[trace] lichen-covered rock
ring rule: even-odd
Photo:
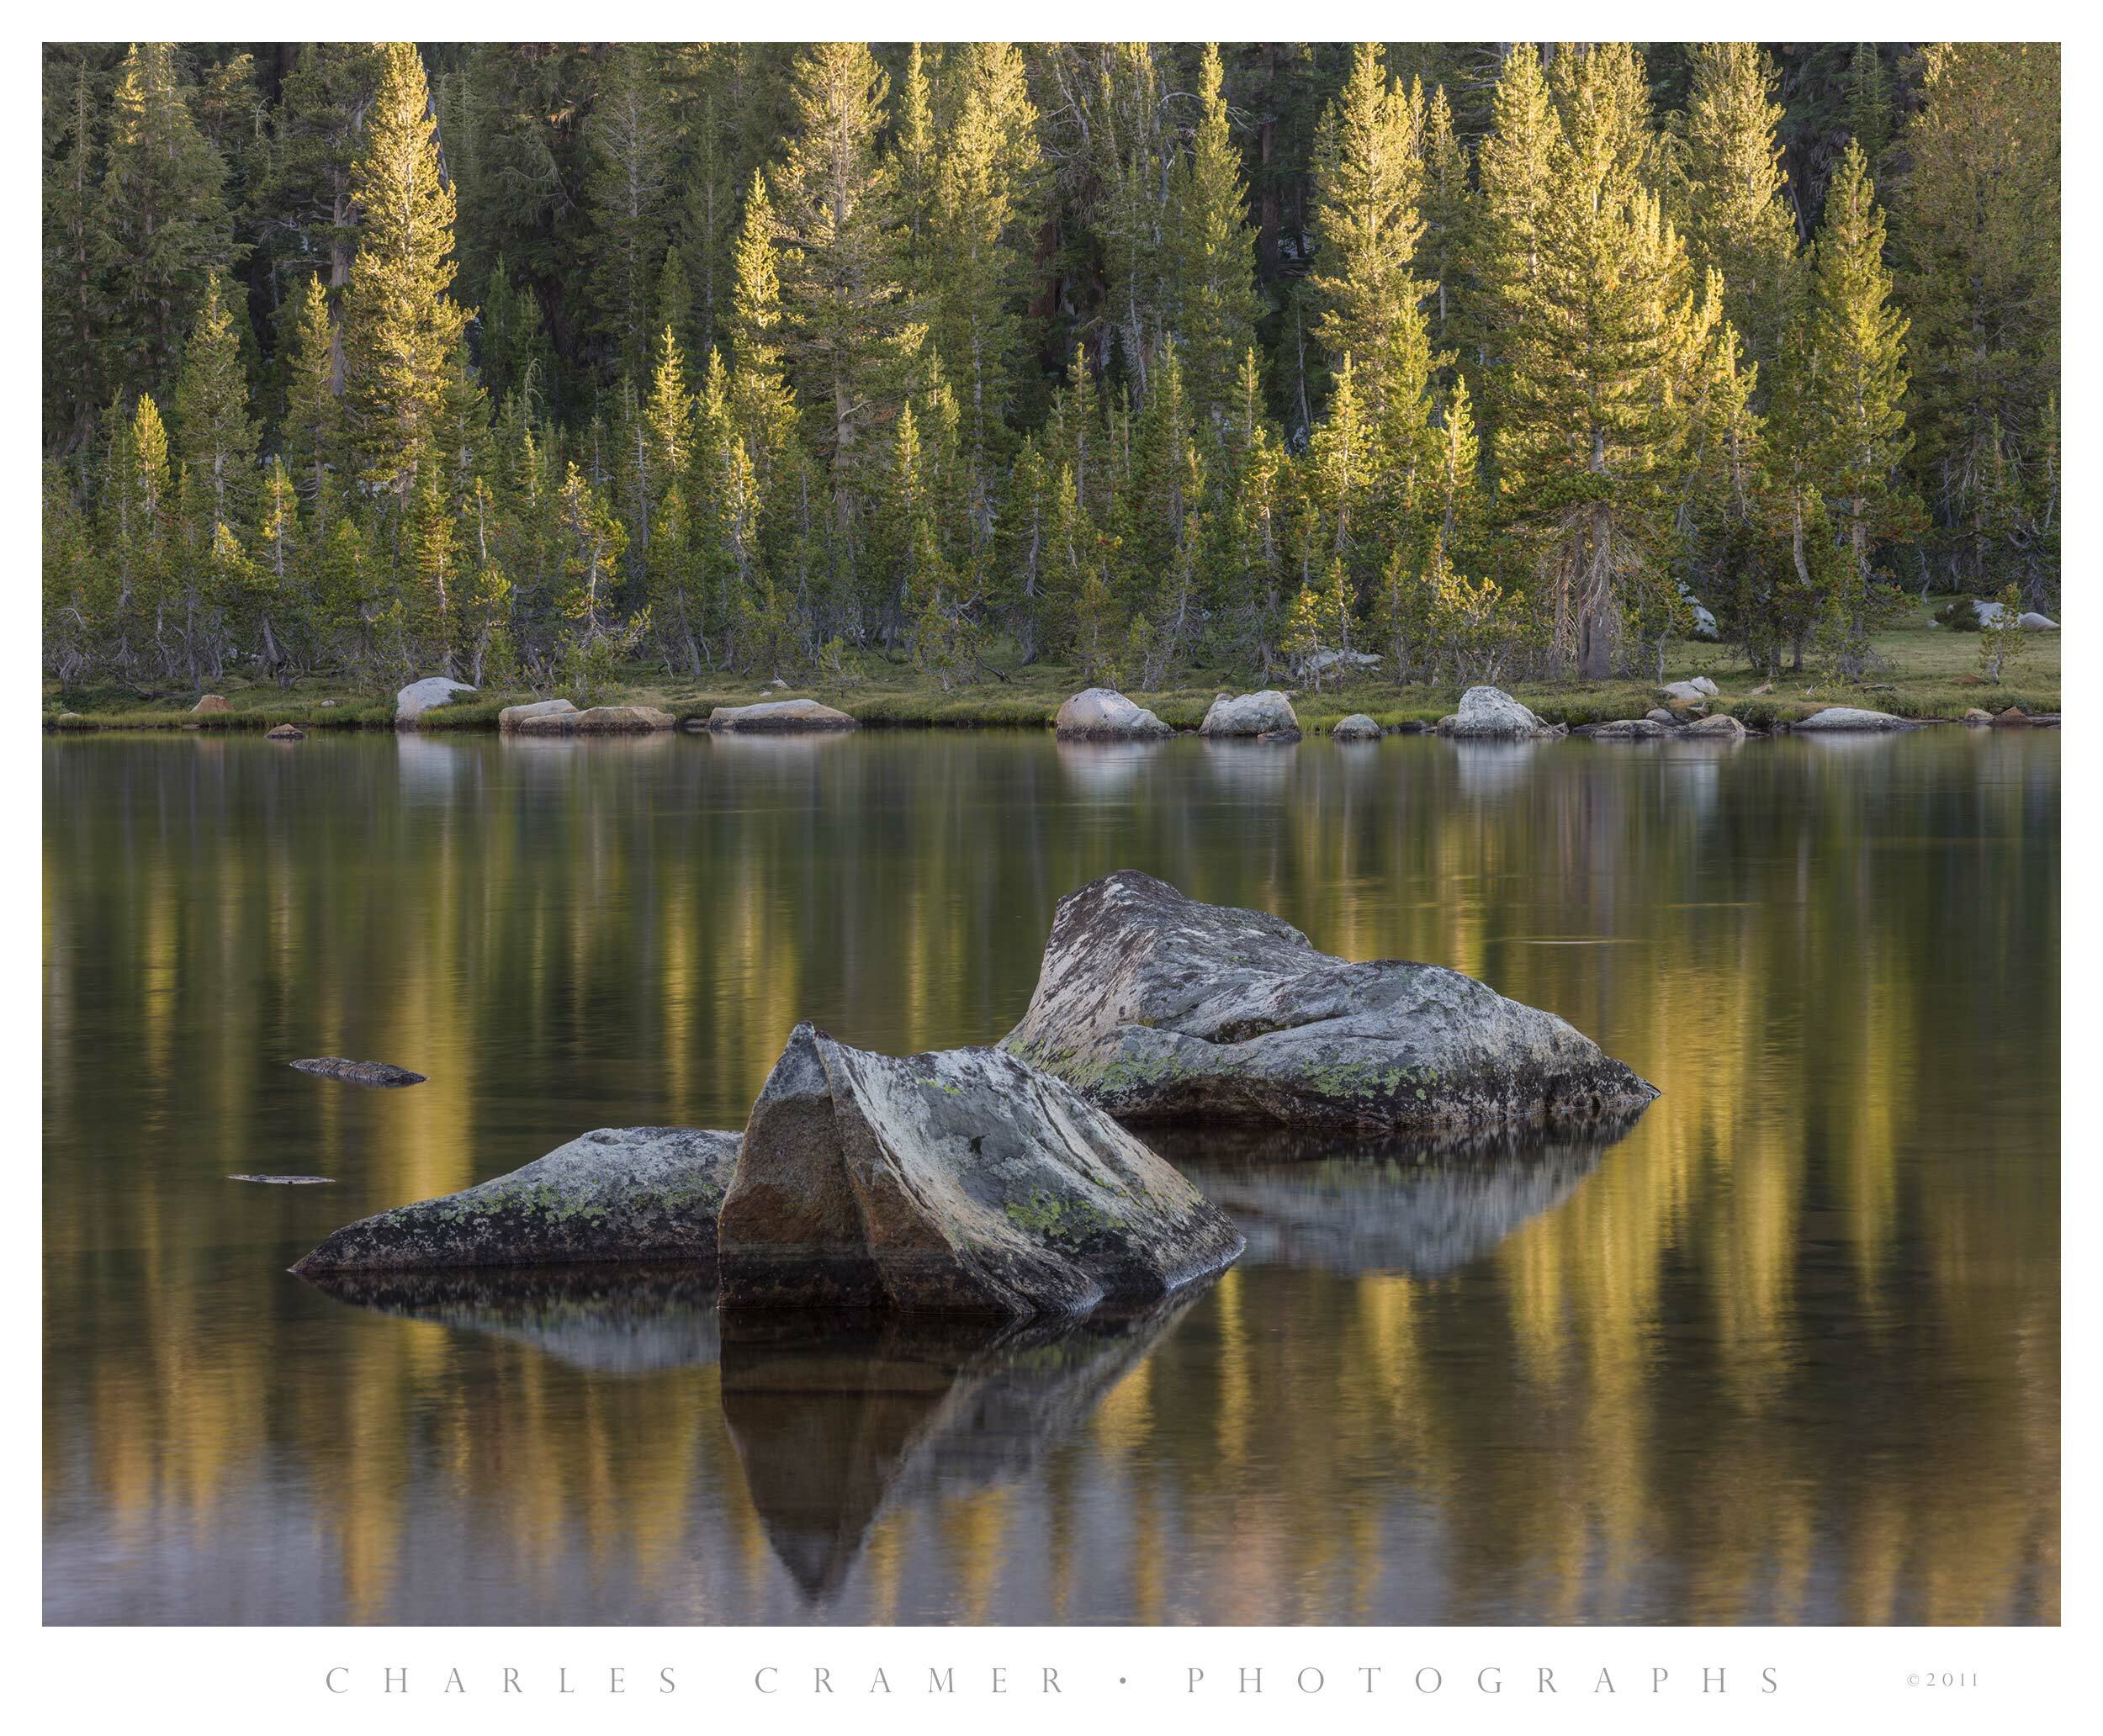
[[[230,712],[230,702],[223,696],[214,694],[205,694],[191,708],[192,715],[213,715],[225,714]]]
[[[266,739],[277,741],[296,742],[305,738],[305,733],[288,722],[273,728],[266,733]]]
[[[1200,734],[1209,738],[1272,736],[1296,738],[1300,733],[1299,721],[1287,695],[1274,689],[1240,695],[1221,695],[1215,699],[1200,726]]]
[[[754,1107],[718,1230],[720,1296],[725,1307],[812,1307],[1071,1319],[1106,1303],[1149,1302],[1230,1262],[1242,1245],[1232,1224],[1167,1164],[1064,1085],[998,1049],[966,1049],[896,1058],[851,1049],[806,1024],[797,1027]]]
[[[395,719],[397,725],[415,725],[425,713],[454,702],[464,696],[475,694],[476,688],[442,677],[430,677],[410,684],[398,691]]]
[[[1120,1118],[1270,1121],[1311,1129],[1457,1130],[1504,1125],[1587,1125],[1639,1109],[1657,1094],[1650,1086],[1557,1016],[1505,998],[1479,982],[1443,966],[1397,960],[1353,963],[1317,951],[1300,931],[1267,913],[1201,904],[1143,873],[1120,870],[1061,900],[1031,1003],[1003,1045]]]
[[[596,1130],[516,1171],[449,1195],[394,1209],[339,1229],[291,1268],[302,1276],[342,1271],[390,1271],[576,1262],[707,1259],[712,1252],[716,1223],[739,1149],[737,1133],[678,1128],[649,1127]]]
[[[1173,734],[1173,729],[1151,711],[1140,707],[1115,690],[1094,686],[1071,696],[1061,705],[1055,721],[1056,738],[1063,740],[1123,740],[1161,738]]]
[[[1828,707],[1791,724],[1793,733],[1854,733],[1903,729],[1910,727],[1906,720],[1883,712],[1848,707]]]
[[[1743,740],[1746,733],[1744,725],[1735,717],[1727,713],[1719,713],[1692,722],[1677,733],[1687,738],[1735,741]]]
[[[1491,686],[1478,685],[1464,691],[1457,712],[1438,723],[1439,733],[1463,738],[1521,739],[1550,733],[1549,727],[1528,708],[1507,694]]]
[[[570,724],[576,734],[644,733],[673,729],[676,721],[672,714],[655,707],[637,705],[594,707],[576,713]]]
[[[1383,733],[1381,727],[1376,721],[1365,714],[1353,713],[1341,718],[1332,728],[1331,733],[1333,739],[1338,742],[1375,741],[1380,738]]]
[[[855,717],[808,697],[760,702],[745,706],[713,708],[707,722],[707,729],[716,732],[774,733],[849,730],[858,727]]]
[[[501,733],[562,733],[573,730],[579,710],[569,699],[559,697],[505,708],[499,712],[499,727]]]
[[[411,1086],[426,1082],[426,1077],[389,1063],[354,1061],[340,1057],[318,1057],[296,1060],[290,1064],[293,1068],[310,1074],[367,1086],[390,1088]]]

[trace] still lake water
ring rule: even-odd
[[[2059,735],[1941,728],[1889,739],[1478,748],[1413,737],[1369,746],[1073,748],[1024,734],[871,733],[838,741],[230,738],[54,739],[45,758],[44,1611],[53,1622],[2052,1622],[2059,1619]],[[894,1053],[994,1040],[1025,1008],[1057,897],[1116,866],[1148,870],[1200,898],[1274,909],[1334,953],[1443,961],[1567,1017],[1665,1092],[1618,1142],[1439,1151],[1203,1137],[1162,1143],[1247,1230],[1239,1265],[1152,1319],[1046,1343],[912,1335],[810,1347],[722,1342],[707,1283],[679,1273],[395,1286],[339,1300],[284,1269],[338,1223],[508,1170],[596,1125],[737,1125],[795,1021]],[[369,1093],[289,1071],[317,1053],[390,1060],[431,1075],[411,1091]],[[249,1187],[234,1172],[323,1173],[331,1187]]]

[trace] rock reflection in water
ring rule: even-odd
[[[342,1273],[309,1280],[334,1299],[386,1314],[522,1342],[578,1371],[599,1375],[645,1375],[713,1364],[720,1355],[712,1262],[673,1266],[571,1266],[398,1273]]]
[[[1209,1283],[1197,1283],[1143,1313],[1068,1323],[999,1326],[919,1320],[845,1321],[837,1316],[737,1314],[726,1325],[721,1381],[724,1424],[744,1469],[750,1496],[776,1554],[808,1601],[824,1604],[844,1585],[874,1521],[888,1503],[931,1492],[957,1497],[1001,1480],[1027,1477],[1050,1448],[1077,1434],[1104,1396],[1154,1348]]]
[[[1233,1219],[1247,1240],[1242,1264],[1310,1268],[1340,1273],[1396,1273],[1428,1278],[1454,1272],[1491,1252],[1526,1222],[1562,1204],[1597,1166],[1604,1151],[1634,1124],[1630,1120],[1584,1138],[1557,1139],[1512,1131],[1458,1140],[1340,1140],[1272,1130],[1149,1129],[1149,1143]]]

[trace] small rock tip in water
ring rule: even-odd
[[[262,1184],[287,1186],[332,1184],[336,1178],[314,1175],[230,1174],[225,1178],[239,1182]]]
[[[311,1074],[370,1086],[396,1088],[426,1082],[427,1077],[388,1063],[353,1061],[339,1057],[320,1057],[296,1060],[290,1064],[294,1069]]]

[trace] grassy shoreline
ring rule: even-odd
[[[2058,633],[2026,635],[2023,655],[1994,686],[1976,676],[1977,638],[1935,627],[1928,618],[1941,600],[1933,598],[1875,642],[1879,670],[1860,683],[1786,671],[1765,694],[1752,691],[1767,682],[1731,648],[1687,641],[1668,648],[1667,680],[1707,675],[1722,691],[1711,709],[1734,714],[1751,728],[1791,722],[1827,705],[1857,705],[1922,720],[1959,717],[1973,707],[1997,712],[2012,705],[2034,714],[2060,711],[2060,645]],[[822,679],[775,687],[750,677],[700,684],[668,680],[646,669],[599,702],[656,705],[684,723],[716,708],[783,697],[813,697],[876,728],[1048,728],[1062,701],[1087,684],[1073,669],[1048,664],[946,692],[920,684],[912,671],[871,657],[845,680]],[[315,680],[289,691],[230,677],[218,689],[232,707],[226,714],[192,715],[194,691],[146,698],[106,691],[67,694],[46,683],[42,721],[47,729],[257,733],[287,722],[305,730],[393,728],[394,697]],[[1304,732],[1324,733],[1343,716],[1362,712],[1385,728],[1430,724],[1454,709],[1459,685],[1400,687],[1376,678],[1352,680],[1329,690],[1290,689]],[[1516,683],[1507,690],[1549,722],[1576,725],[1639,716],[1659,701],[1655,686],[1632,680]],[[1216,694],[1263,685],[1253,670],[1197,670],[1173,690],[1126,691],[1176,728],[1196,728]],[[491,692],[425,715],[425,731],[495,730],[502,708],[546,696],[522,690]]]

